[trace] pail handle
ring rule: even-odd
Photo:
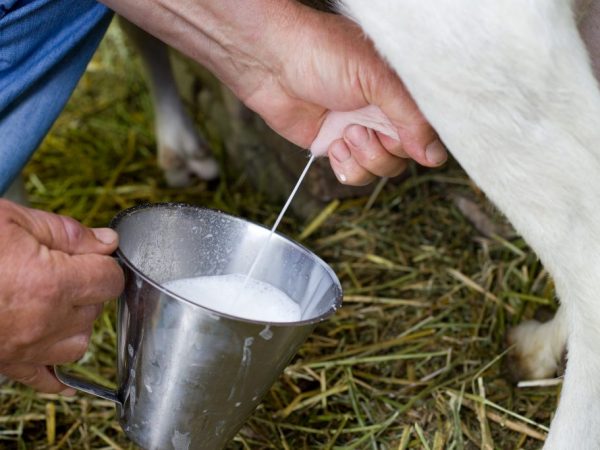
[[[59,366],[53,366],[53,370],[55,375],[60,382],[72,388],[113,402],[119,404],[121,404],[116,391],[105,387],[95,382],[89,381],[79,376],[72,375],[67,373]]]

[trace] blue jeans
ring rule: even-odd
[[[0,0],[0,195],[4,192],[19,173],[40,143],[64,107],[104,34],[112,16],[108,9],[94,0]]]

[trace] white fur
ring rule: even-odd
[[[524,321],[509,331],[509,343],[515,346],[513,353],[516,357],[515,363],[519,363],[518,371],[528,380],[550,378],[556,375],[562,361],[565,349],[567,337],[567,322],[564,308],[559,308],[552,320],[542,323],[535,320]]]
[[[568,363],[560,402],[545,449],[600,449],[600,246],[600,93],[572,14],[570,2],[565,0],[343,0],[344,9],[360,24],[405,83],[420,107],[450,150],[472,178],[506,215],[539,256],[554,278],[566,319],[568,338]]]
[[[145,68],[152,96],[156,120],[156,135],[158,147],[158,161],[165,174],[168,183],[172,186],[183,186],[191,183],[191,175],[195,175],[201,179],[209,180],[217,177],[219,172],[217,163],[212,156],[208,145],[206,141],[197,130],[192,120],[186,111],[178,91],[173,75],[167,46],[155,38],[121,18],[120,24],[141,57]]]

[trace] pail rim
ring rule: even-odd
[[[291,322],[270,322],[244,318],[221,312],[196,303],[169,290],[136,267],[124,253],[119,246],[115,252],[120,261],[141,278],[153,287],[175,299],[217,315],[243,322],[280,327],[295,327],[318,323],[327,319],[338,309],[342,306],[343,292],[338,277],[330,266],[313,252],[291,238],[275,231],[274,235],[293,245],[312,258],[323,267],[331,279],[336,291],[336,296],[332,306],[320,315],[307,319]],[[182,202],[161,202],[157,203],[143,203],[121,211],[114,216],[108,226],[116,231],[120,223],[128,217],[145,210],[159,208],[176,210],[191,209],[198,211],[206,211],[218,214],[230,220],[261,228],[270,233],[270,229],[264,226],[219,210],[190,204]]]

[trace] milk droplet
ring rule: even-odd
[[[269,325],[268,325],[258,334],[265,340],[269,340],[273,337],[273,333],[271,330]]]
[[[191,438],[190,433],[183,433],[175,430],[171,440],[171,444],[173,445],[174,450],[189,450],[191,442]]]

